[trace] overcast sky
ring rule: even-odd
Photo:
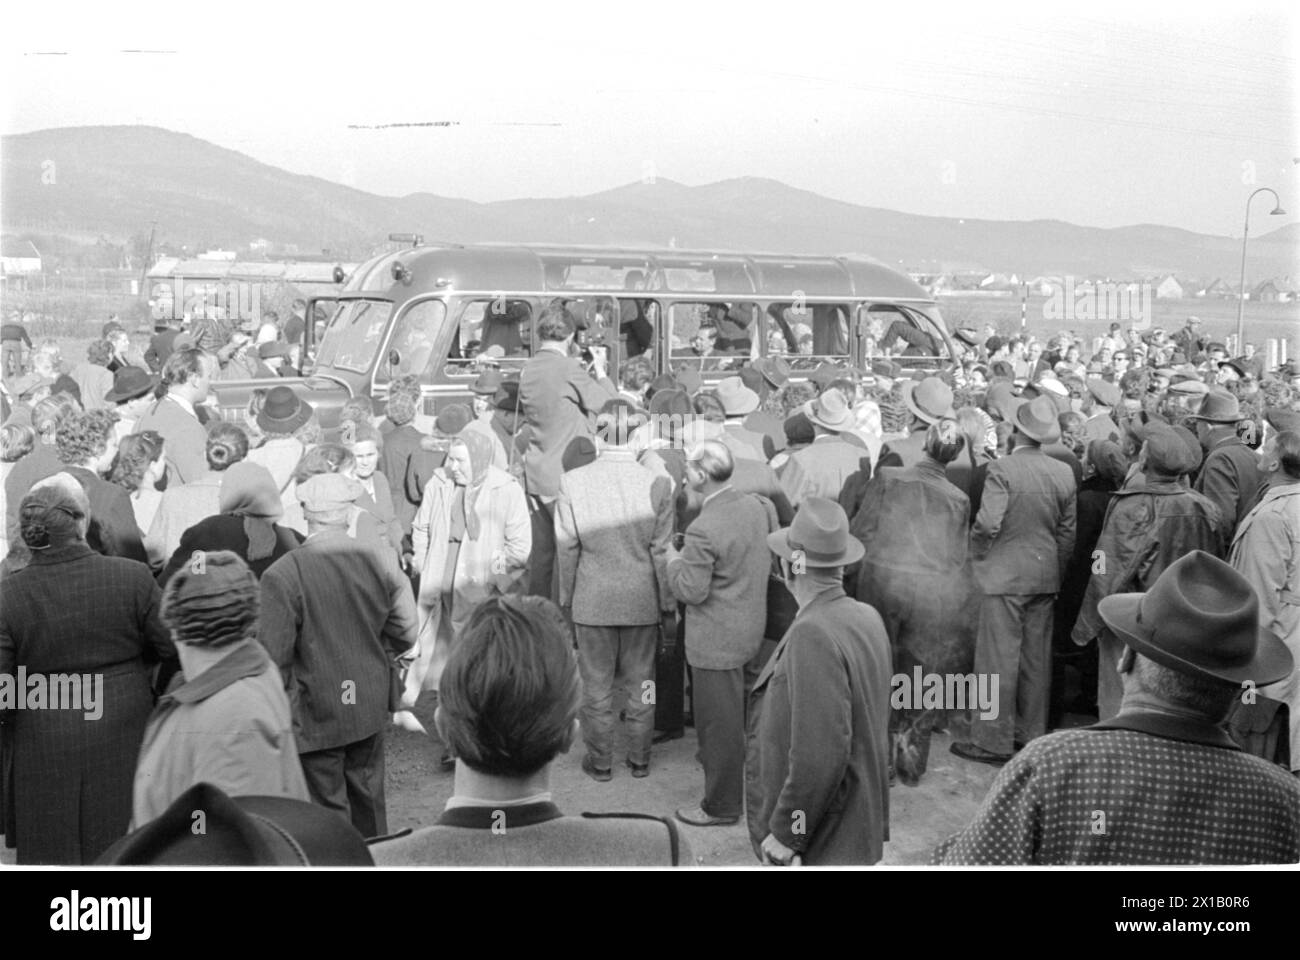
[[[1300,138],[1297,131],[1298,18],[1291,3],[1154,4],[1079,2],[1058,6],[981,3],[955,7],[900,3],[896,16],[848,2],[653,3],[411,3],[221,3],[9,4],[4,15],[1,120],[5,133],[88,124],[150,124],[186,132],[275,165],[391,196],[420,191],[478,200],[587,194],[656,175],[694,185],[740,176],[768,177],[849,202],[932,215],[1002,219],[1059,219],[1096,226],[1156,223],[1239,237],[1245,197],[1256,186],[1275,186],[1292,215],[1300,208]],[[446,126],[355,129],[405,123],[442,123]]]

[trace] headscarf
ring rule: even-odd
[[[476,540],[481,530],[481,525],[475,508],[476,502],[493,460],[493,446],[490,438],[475,430],[464,430],[455,436],[453,443],[465,445],[469,454],[470,464],[470,474],[464,493],[466,532],[470,540]]]
[[[248,539],[248,561],[263,560],[272,554],[276,543],[276,534],[272,523],[283,516],[283,504],[274,480],[267,468],[249,461],[240,461],[223,471],[219,497],[220,513],[243,517],[243,529]]]

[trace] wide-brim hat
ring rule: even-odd
[[[113,388],[104,395],[104,400],[111,403],[119,403],[144,396],[153,390],[157,385],[159,378],[143,368],[126,366],[118,369],[114,375]]]
[[[489,397],[495,395],[502,383],[503,377],[498,368],[487,368],[469,385],[471,392]]]
[[[836,388],[830,388],[818,397],[805,403],[801,409],[804,414],[811,423],[834,432],[841,432],[851,428],[855,423],[850,406],[841,391]]]
[[[767,541],[770,550],[785,559],[812,568],[826,568],[844,566],[857,562],[866,553],[863,544],[850,534],[848,518],[843,508],[834,501],[819,497],[809,497],[803,502],[790,527],[768,534]]]
[[[1061,436],[1057,407],[1050,396],[1039,396],[1021,405],[1014,411],[1013,422],[1022,433],[1041,444],[1055,443]]]
[[[1122,392],[1118,386],[1107,380],[1095,378],[1086,380],[1086,386],[1089,392],[1097,402],[1111,408],[1117,406],[1122,399]]]
[[[267,393],[263,406],[256,419],[258,427],[267,433],[280,434],[291,434],[308,422],[314,411],[313,407],[299,397],[288,386],[276,386]]]
[[[1239,359],[1228,359],[1219,362],[1218,367],[1221,369],[1226,367],[1230,368],[1236,372],[1240,378],[1246,378],[1248,375],[1248,370]]]
[[[930,424],[934,424],[941,419],[956,417],[953,408],[953,392],[944,381],[936,377],[926,377],[920,381],[906,385],[903,390],[903,398],[906,406],[915,416]]]
[[[1149,659],[1184,674],[1234,683],[1250,681],[1259,686],[1286,678],[1294,670],[1294,657],[1284,644],[1258,623],[1258,598],[1251,584],[1227,563],[1199,549],[1172,563],[1146,592],[1115,594],[1101,599],[1098,610],[1103,620],[1126,645]]]
[[[727,377],[717,383],[715,390],[717,396],[723,407],[725,415],[730,417],[747,415],[758,409],[761,401],[758,393],[746,386],[739,377]]]
[[[97,865],[134,866],[373,866],[374,862],[364,839],[345,816],[311,802],[277,796],[230,796],[206,781],[187,789],[158,817],[115,843],[95,861]],[[202,811],[204,830],[194,831],[194,812]]]
[[[779,389],[789,382],[791,374],[791,369],[789,363],[784,358],[777,357],[773,358],[760,358],[752,364],[760,373],[765,381],[774,389]]]
[[[1223,389],[1212,389],[1206,393],[1196,411],[1187,419],[1203,420],[1211,423],[1234,424],[1243,419],[1238,398],[1233,394]]]

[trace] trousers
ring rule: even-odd
[[[648,764],[654,731],[654,718],[657,695],[654,670],[659,625],[601,626],[575,624],[579,667],[583,688],[580,724],[585,745],[594,765],[601,770],[612,766],[617,715],[623,711],[628,737],[627,760],[638,765]],[[616,710],[613,702],[618,694],[624,694],[623,705]]]
[[[996,675],[999,700],[997,717],[985,720],[974,714],[971,721],[972,742],[985,750],[1005,756],[1011,756],[1017,743],[1024,744],[1045,733],[1050,689],[1050,663],[1054,594],[1032,595],[986,595],[981,600],[974,667],[977,674]]]
[[[302,753],[300,759],[311,800],[318,805],[343,813],[363,837],[370,838],[387,834],[385,789],[384,735],[382,730],[370,737],[337,747]]]
[[[557,597],[556,582],[556,546],[554,510],[555,498],[545,498],[530,494],[527,498],[530,517],[532,544],[527,566],[527,590],[529,595],[545,597],[554,601]]]
[[[704,768],[705,788],[701,808],[711,816],[727,818],[739,817],[743,811],[745,743],[745,707],[746,667],[740,666],[725,670],[691,668],[693,708],[699,748],[699,758]]]

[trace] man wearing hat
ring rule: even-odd
[[[798,613],[747,696],[746,815],[753,849],[763,863],[788,866],[798,860],[807,865],[869,865],[878,862],[889,834],[888,733],[890,710],[891,658],[887,631],[877,611],[848,597],[843,588],[844,568],[862,559],[864,546],[850,535],[847,515],[837,503],[814,496],[806,501],[789,528],[768,534],[768,546],[780,559],[784,579],[798,606]]]
[[[822,497],[834,500],[838,499],[846,480],[860,469],[864,449],[843,439],[841,433],[852,428],[855,422],[847,400],[838,388],[829,388],[821,396],[805,403],[802,412],[815,429],[815,438],[809,446],[791,453],[780,475],[781,485],[795,510],[809,497]]]
[[[1203,494],[1219,507],[1224,543],[1230,543],[1237,527],[1257,502],[1263,482],[1256,453],[1242,441],[1237,431],[1237,424],[1244,419],[1237,396],[1217,387],[1205,395],[1196,411],[1190,418],[1205,454],[1204,463],[1194,482],[1195,491]]]
[[[766,438],[767,442],[762,443],[760,447],[766,460],[785,449],[786,441],[782,419],[761,406],[743,419],[743,426],[748,431]],[[781,390],[790,380],[791,371],[789,363],[782,357],[756,359],[747,369],[755,370],[760,376],[757,391],[762,403],[774,392]]]
[[[118,414],[118,422],[114,425],[119,439],[134,432],[136,422],[145,412],[152,403],[154,390],[157,384],[157,377],[143,368],[128,366],[120,368],[114,375],[112,388],[104,395],[104,400]]]
[[[1081,648],[1097,638],[1099,655],[1097,700],[1100,720],[1108,720],[1118,712],[1123,691],[1120,679],[1114,668],[1123,643],[1107,629],[1100,614],[1100,602],[1108,596],[1145,590],[1176,560],[1197,549],[1220,557],[1224,549],[1218,506],[1183,484],[1181,478],[1195,471],[1201,461],[1201,449],[1169,426],[1154,420],[1140,429],[1141,447],[1137,462],[1139,472],[1112,497],[1094,555],[1104,557],[1104,565],[1095,564],[1071,637]]]
[[[1199,317],[1189,316],[1184,327],[1173,335],[1172,342],[1180,353],[1186,358],[1183,362],[1199,363],[1203,358],[1209,340],[1200,334],[1201,322]]]
[[[1270,410],[1266,435],[1259,457],[1267,487],[1261,499],[1239,526],[1231,547],[1230,562],[1253,586],[1260,599],[1260,627],[1285,643],[1300,667],[1300,414]],[[1300,771],[1300,674],[1294,668],[1285,680],[1260,692],[1287,704],[1289,710],[1290,766],[1293,772]]]
[[[519,380],[503,380],[492,398],[491,414],[488,424],[506,452],[506,470],[521,480],[523,473],[523,457],[528,445],[529,429],[525,423],[521,413],[518,396]]]
[[[1087,440],[1120,440],[1121,434],[1112,414],[1114,409],[1122,403],[1122,394],[1119,386],[1099,378],[1089,378],[1086,382],[1087,391],[1081,411],[1086,417],[1084,429]]]
[[[980,506],[972,531],[971,550],[976,581],[982,591],[975,657],[975,673],[998,677],[1001,712],[996,718],[972,720],[970,743],[954,742],[951,752],[968,759],[997,765],[1008,760],[1016,747],[1045,733],[1050,685],[1050,659],[1054,601],[1073,549],[1076,530],[1076,484],[1070,467],[1044,453],[1042,446],[1059,440],[1060,430],[1054,403],[1043,395],[1018,407],[1015,412],[1012,455],[993,461],[988,467]]]
[[[927,377],[919,382],[911,381],[904,383],[903,401],[912,415],[908,436],[901,440],[890,441],[881,448],[877,469],[884,467],[911,467],[923,462],[926,435],[929,427],[941,419],[954,417],[952,391],[944,381],[936,377]]]
[[[351,508],[363,490],[359,482],[339,474],[318,474],[297,486],[309,534],[306,542],[268,567],[260,581],[262,615],[257,638],[279,667],[293,707],[294,733],[312,801],[346,815],[365,838],[387,833],[384,791],[384,734],[391,717],[394,677],[409,661],[418,638],[417,614],[411,587],[391,552],[352,539],[348,534]]]
[[[745,426],[745,419],[758,410],[760,402],[759,394],[746,386],[741,378],[737,376],[724,378],[716,386],[716,394],[723,407],[725,417],[722,440],[730,449],[734,457],[766,462],[763,452],[763,434],[751,430]]]
[[[941,864],[1216,864],[1295,863],[1300,859],[1300,784],[1283,769],[1241,751],[1224,730],[1223,723],[1245,688],[1275,682],[1294,670],[1293,657],[1281,642],[1259,627],[1259,601],[1250,584],[1224,562],[1198,550],[1173,563],[1145,593],[1116,594],[1102,601],[1100,615],[1126,646],[1119,664],[1124,694],[1118,717],[1091,727],[1059,732],[1032,742],[998,777],[971,824],[937,848],[935,862]]]

